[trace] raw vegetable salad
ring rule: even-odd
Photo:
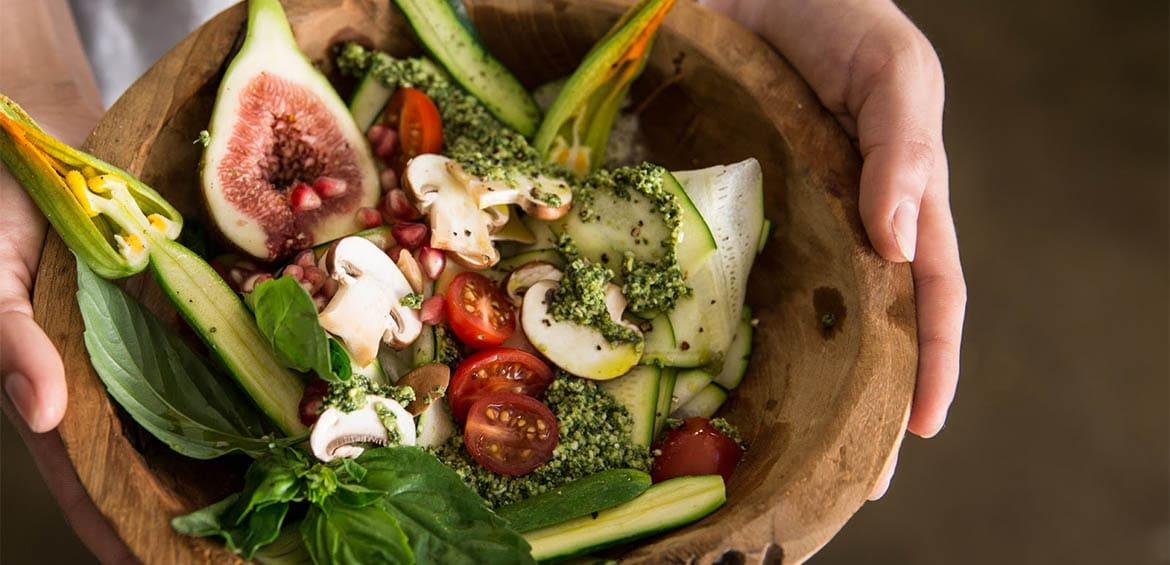
[[[395,0],[428,55],[402,59],[352,43],[337,46],[335,66],[358,82],[348,104],[300,51],[278,0],[250,0],[246,37],[222,78],[211,121],[196,141],[204,146],[199,176],[214,239],[183,231],[184,217],[158,193],[121,169],[58,142],[6,97],[0,98],[0,155],[78,258],[78,299],[93,367],[119,405],[145,429],[183,455],[204,460],[239,451],[253,458],[240,492],[171,522],[181,534],[221,539],[230,551],[265,562],[522,563],[584,555],[696,521],[717,509],[745,448],[733,426],[713,416],[746,374],[753,327],[744,299],[746,279],[766,233],[760,167],[754,160],[677,173],[650,163],[611,163],[612,134],[629,89],[647,61],[655,35],[674,0],[641,0],[599,41],[543,110],[524,86],[484,48],[458,0]],[[213,356],[206,360],[107,279],[123,278],[148,270]]]

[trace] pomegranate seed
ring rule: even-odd
[[[420,318],[423,323],[435,325],[443,322],[445,317],[445,303],[443,295],[436,295],[425,300],[422,305],[420,311]]]
[[[419,251],[419,256],[418,260],[421,266],[423,272],[430,280],[436,280],[441,274],[445,268],[446,262],[446,257],[443,251],[427,246],[422,246]]]
[[[327,278],[324,272],[315,266],[304,267],[304,280],[310,284],[309,293],[312,295],[317,293],[324,285]]]
[[[386,133],[379,142],[375,149],[375,155],[387,162],[393,157],[397,147],[398,135],[397,131],[388,129]]]
[[[298,265],[294,264],[285,267],[282,272],[282,276],[290,276],[297,280],[297,281],[301,281],[304,277],[304,269]]]
[[[380,173],[379,178],[382,190],[384,192],[399,188],[399,181],[397,173],[391,168],[386,168]]]
[[[389,130],[389,128],[382,124],[374,124],[367,132],[367,137],[372,146],[378,146]]]
[[[348,187],[346,181],[332,177],[326,176],[321,176],[313,184],[314,189],[322,198],[333,198],[341,195],[346,192]]]
[[[322,203],[320,196],[306,183],[301,182],[296,184],[290,192],[289,198],[291,206],[295,212],[307,212],[321,207]]]
[[[326,278],[322,288],[322,292],[324,297],[328,299],[332,299],[336,293],[339,287],[339,283],[332,278]]]
[[[383,197],[382,204],[382,212],[391,223],[401,221],[412,221],[418,219],[421,215],[416,207],[412,204],[404,191],[400,189],[392,189]]]
[[[303,268],[314,267],[316,266],[315,256],[313,250],[309,249],[301,251],[295,258],[293,263]]]
[[[383,224],[383,219],[380,212],[373,208],[367,207],[363,207],[358,210],[357,215],[358,222],[362,227],[367,229],[377,227]]]
[[[392,235],[398,244],[408,249],[415,249],[422,245],[429,235],[428,227],[424,224],[412,222],[401,222],[394,224],[391,228]]]
[[[299,404],[299,417],[302,423],[307,426],[312,426],[317,420],[324,409],[324,397],[329,393],[329,384],[322,380],[315,380],[305,387],[302,397]]]
[[[399,255],[404,248],[396,244],[390,247],[386,252],[389,257],[393,260],[396,260]]]

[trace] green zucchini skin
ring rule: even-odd
[[[263,412],[287,435],[294,436],[307,431],[298,416],[298,406],[303,393],[304,384],[298,376],[283,367],[259,330],[251,313],[235,293],[203,259],[179,243],[159,237],[151,240],[150,267],[156,281],[182,316],[221,360],[228,371]]]
[[[532,96],[513,74],[487,51],[473,32],[466,17],[461,18],[448,0],[394,0],[396,4],[427,51],[461,86],[480,101],[500,121],[527,137],[534,136],[541,119],[541,112]]]
[[[542,562],[586,555],[615,545],[640,539],[696,521],[710,514],[723,505],[726,500],[725,486],[722,477],[717,475],[679,477],[658,483],[628,502],[600,512],[595,516],[585,516],[560,524],[524,533],[525,538],[532,548],[532,557]]]
[[[559,488],[500,508],[496,513],[506,519],[514,530],[521,533],[551,526],[608,509],[634,499],[650,487],[652,481],[647,473],[631,469],[603,471],[566,484]]]

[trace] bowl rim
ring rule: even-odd
[[[733,551],[750,558],[799,564],[825,545],[861,506],[885,467],[893,462],[907,425],[918,353],[916,342],[886,336],[891,326],[909,324],[909,337],[914,337],[913,286],[908,266],[889,264],[876,255],[862,230],[856,204],[861,160],[842,129],[786,60],[754,34],[727,18],[691,2],[679,2],[664,23],[664,32],[686,38],[715,37],[719,40],[695,45],[720,68],[750,67],[759,72],[737,74],[736,79],[761,102],[771,126],[786,132],[806,128],[813,133],[786,148],[801,161],[819,164],[801,171],[818,188],[828,207],[854,239],[853,268],[873,285],[859,288],[863,322],[858,364],[872,374],[858,375],[857,401],[869,407],[863,417],[846,419],[830,446],[865,438],[876,446],[845,481],[809,470],[810,490],[835,495],[833,504],[819,512],[815,523],[800,523],[793,508],[771,507],[750,520],[742,521],[728,535],[711,528],[689,528],[667,538],[656,538],[630,552],[629,560],[652,562],[666,553],[710,563]],[[49,281],[34,288],[34,315],[61,352],[69,378],[70,407],[59,430],[67,452],[87,493],[133,553],[144,561],[184,562],[221,560],[230,555],[214,542],[181,536],[170,529],[169,518],[188,509],[179,495],[158,479],[124,434],[113,404],[87,359],[76,307],[64,312],[57,297],[75,290],[74,258],[51,231],[44,246],[36,281]],[[239,3],[221,12],[166,52],[108,111],[83,145],[87,150],[112,151],[105,143],[110,135],[130,127],[148,141],[167,123],[170,100],[144,90],[190,58],[197,38],[216,26],[241,25],[244,17]],[[474,19],[487,10],[520,13],[544,0],[472,0],[469,4]],[[149,152],[123,150],[113,162],[138,175],[144,168]],[[573,0],[616,15],[627,6],[630,0]],[[909,302],[910,320],[890,321],[884,306],[893,301]],[[311,2],[284,2],[295,27]],[[143,114],[141,107],[158,107],[158,112]],[[206,72],[217,75],[220,65],[210,65]],[[795,99],[803,112],[790,108]],[[817,466],[835,465],[839,462],[823,461]]]

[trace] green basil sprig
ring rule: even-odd
[[[476,564],[480,563],[533,564],[528,543],[486,507],[481,498],[461,482],[457,474],[430,454],[414,447],[369,448],[356,460],[343,459],[329,464],[310,464],[305,454],[289,448],[256,461],[246,474],[244,490],[210,506],[173,520],[172,525],[180,534],[223,537],[228,548],[246,558],[262,554],[268,544],[281,539],[280,555],[309,556],[316,563],[433,563]],[[300,524],[283,525],[283,520],[297,504],[308,507]],[[304,553],[290,537],[289,529],[299,528]]]
[[[292,276],[285,276],[258,284],[246,300],[252,309],[261,332],[267,339],[285,367],[296,371],[305,372],[313,371],[321,378],[330,382],[347,381],[352,373],[348,355],[338,342],[329,337],[319,324],[317,309],[311,297]]]
[[[241,451],[256,458],[274,447],[295,444],[304,438],[277,438],[268,430],[262,417],[231,381],[214,373],[151,313],[116,286],[96,275],[84,261],[78,261],[78,301],[85,327],[84,337],[93,367],[113,397],[142,427],[179,453],[198,459],[210,459],[232,451]]]

